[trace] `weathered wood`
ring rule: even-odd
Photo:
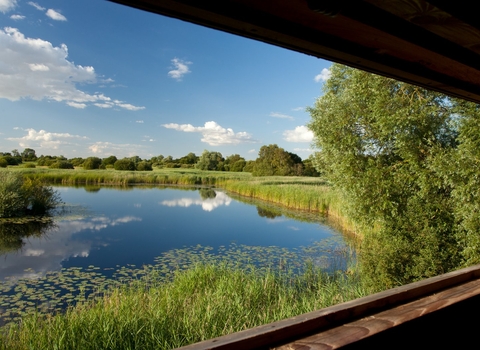
[[[408,303],[412,301],[480,278],[480,265],[474,266],[399,287],[323,309],[250,329],[183,347],[180,349],[187,350],[220,349],[256,349],[283,343],[311,335],[315,333],[366,317],[404,303]],[[386,319],[381,322],[391,322]]]
[[[475,280],[443,291],[437,294],[425,297],[367,317],[296,341],[274,348],[278,350],[305,349],[336,349],[374,335],[393,327],[395,327],[407,322],[448,307],[454,304],[480,294],[480,280]]]

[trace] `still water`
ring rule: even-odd
[[[40,236],[33,235],[21,237],[19,248],[0,252],[0,281],[40,277],[49,271],[58,271],[63,268],[96,266],[103,269],[134,265],[139,266],[153,264],[156,257],[173,249],[200,245],[211,247],[215,250],[232,244],[259,247],[277,247],[287,249],[307,247],[317,242],[326,241],[329,249],[343,244],[342,235],[321,222],[321,218],[310,217],[309,222],[295,220],[259,203],[244,203],[234,199],[220,189],[175,188],[157,187],[153,188],[135,187],[122,190],[107,187],[93,188],[56,187],[66,207],[55,217],[55,224]]]

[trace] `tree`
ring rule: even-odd
[[[224,159],[221,153],[219,152],[212,152],[205,150],[204,150],[197,163],[194,167],[201,170],[223,170],[223,165]]]
[[[151,171],[153,170],[152,165],[150,162],[142,161],[136,165],[136,170],[139,171]]]
[[[242,172],[246,164],[246,162],[244,158],[237,154],[236,154],[228,156],[225,160],[224,165],[225,171],[240,172]]]
[[[117,160],[114,164],[114,168],[115,170],[130,171],[134,171],[136,168],[136,166],[134,162],[129,158],[125,158],[123,159]]]
[[[23,161],[35,161],[37,158],[35,150],[30,148],[25,148],[21,155]]]
[[[83,168],[86,170],[100,169],[99,168],[102,163],[102,161],[100,158],[96,157],[88,157],[83,163]]]
[[[112,165],[113,166],[117,160],[118,160],[116,156],[113,155],[102,159],[102,163],[106,166],[108,165]]]
[[[308,127],[314,132],[316,145],[321,150],[317,154],[318,164],[322,164],[325,176],[339,189],[350,205],[350,215],[366,227],[376,227],[375,231],[366,234],[362,244],[361,266],[372,278],[386,286],[413,281],[448,271],[458,266],[460,261],[451,196],[452,187],[444,179],[444,175],[438,166],[445,154],[455,149],[458,144],[458,114],[452,107],[454,100],[438,93],[334,63],[331,69],[331,78],[324,84],[324,93],[309,110],[312,119]]]
[[[275,144],[273,144],[266,146],[262,146],[259,152],[259,155],[254,164],[252,175],[257,176],[272,176],[276,175],[278,176],[301,175],[303,168],[301,158],[297,155],[286,151]]]

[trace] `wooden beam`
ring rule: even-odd
[[[215,338],[180,348],[184,350],[228,349],[233,350],[258,349],[286,343],[292,341],[360,319],[430,295],[458,285],[474,281],[480,278],[480,265],[474,266],[385,291],[362,298],[290,318],[221,337]]]

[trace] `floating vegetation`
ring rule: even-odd
[[[208,264],[221,265],[234,269],[241,269],[245,271],[276,271],[293,275],[302,273],[306,266],[314,266],[331,273],[348,268],[346,261],[354,262],[354,254],[338,240],[326,239],[309,246],[296,249],[289,249],[273,246],[269,247],[249,246],[233,244],[227,247],[223,246],[217,249],[211,247],[197,246],[168,251],[155,259],[155,264],[139,267],[132,265],[101,269],[92,265],[85,268],[74,267],[48,273],[43,277],[6,280],[0,284],[0,325],[20,321],[24,315],[39,313],[47,315],[61,312],[79,303],[104,296],[107,291],[139,281],[146,286],[171,281],[174,275],[180,271],[186,271],[199,264]],[[27,269],[30,276],[36,276],[34,269]]]

